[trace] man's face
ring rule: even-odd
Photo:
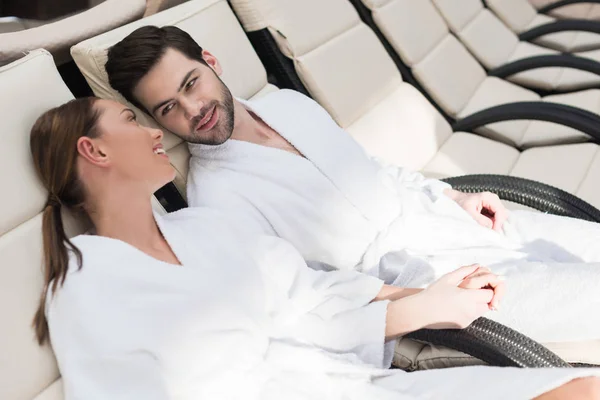
[[[161,125],[188,142],[215,145],[222,144],[230,138],[233,132],[234,122],[234,107],[231,93],[218,76],[221,72],[218,62],[214,56],[207,52],[203,52],[204,58],[209,66],[188,58],[180,52],[169,48],[155,66],[140,81],[134,90],[134,96],[156,120]]]

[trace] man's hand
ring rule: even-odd
[[[502,230],[502,227],[508,216],[508,211],[501,202],[497,195],[489,192],[485,192],[470,194],[461,192],[451,189],[447,189],[443,192],[449,197],[455,201],[465,210],[481,225],[499,232]]]

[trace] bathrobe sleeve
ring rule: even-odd
[[[168,395],[159,363],[155,356],[134,343],[144,341],[135,332],[127,328],[132,326],[121,322],[127,319],[132,320],[135,316],[119,309],[129,309],[124,302],[117,304],[106,296],[98,296],[86,279],[70,274],[63,288],[50,299],[46,311],[50,325],[51,341],[64,382],[65,400],[127,400],[131,399],[168,400]]]
[[[373,301],[381,289],[384,281],[353,271],[317,271],[309,268],[298,252],[286,241],[273,237],[262,237],[254,248],[256,259],[265,277],[267,288],[269,313],[274,316],[276,330],[282,339],[289,338],[323,349],[336,354],[350,362],[366,363],[381,368],[389,368],[393,354],[393,340],[385,344],[385,327],[388,301]]]
[[[148,354],[140,353],[133,353],[113,357],[109,355],[94,357],[86,354],[86,349],[78,349],[76,345],[70,350],[74,356],[69,358],[69,363],[65,366],[61,364],[61,370],[68,369],[62,373],[67,377],[64,381],[65,400],[104,400],[108,399],[115,400],[143,399],[148,400],[165,400],[169,399],[157,361]]]

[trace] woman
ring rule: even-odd
[[[42,115],[31,130],[31,149],[36,169],[50,194],[44,211],[45,287],[34,323],[39,341],[51,340],[64,381],[66,399],[351,399],[458,398],[462,399],[599,398],[598,370],[528,370],[475,367],[410,373],[390,370],[392,338],[419,328],[464,327],[500,301],[503,288],[500,278],[477,266],[463,267],[447,275],[423,291],[387,287],[377,279],[351,271],[312,271],[290,245],[278,238],[251,236],[252,227],[234,215],[221,215],[209,209],[188,209],[162,217],[153,214],[150,200],[153,192],[175,177],[161,144],[162,132],[137,125],[134,112],[117,103],[93,98],[75,100]],[[63,206],[90,218],[96,235],[80,235],[69,241],[62,227],[61,210]]]

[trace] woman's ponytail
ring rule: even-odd
[[[94,109],[95,98],[83,98],[74,100],[44,113],[36,122],[31,130],[30,143],[35,169],[49,193],[48,200],[44,209],[42,227],[44,266],[44,284],[38,307],[33,320],[33,325],[38,342],[42,344],[49,339],[49,329],[45,313],[48,296],[52,296],[64,282],[69,270],[69,263],[71,252],[76,258],[79,269],[82,265],[82,254],[70,241],[64,229],[61,210],[65,207],[78,213],[84,213],[84,192],[78,176],[77,167],[78,154],[77,143],[82,136],[95,137],[97,134],[97,124],[99,112]]]

